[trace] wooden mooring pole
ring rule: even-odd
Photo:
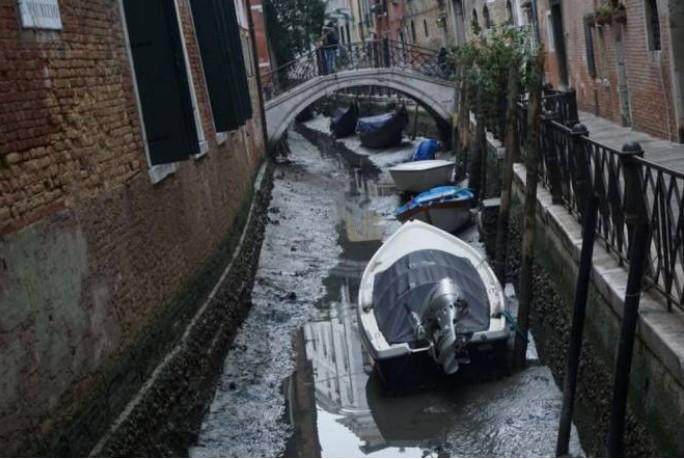
[[[474,138],[470,144],[469,163],[469,186],[472,190],[474,195],[474,205],[478,205],[481,201],[483,193],[482,184],[483,180],[482,173],[482,158],[486,153],[486,135],[484,117],[482,113],[481,103],[482,99],[481,94],[482,90],[477,88],[476,105],[476,126]]]
[[[517,119],[518,101],[521,87],[520,80],[519,64],[517,60],[512,63],[509,73],[507,110],[506,114],[505,155],[502,176],[501,202],[498,217],[495,250],[495,261],[494,266],[497,276],[503,285],[506,281],[506,264],[508,247],[510,210],[512,199],[513,165],[514,159],[517,155],[518,144],[517,135]]]
[[[634,342],[639,313],[639,307],[645,263],[650,241],[649,234],[650,230],[643,190],[641,173],[634,157],[643,155],[643,151],[638,143],[624,145],[621,160],[624,173],[625,187],[625,215],[627,224],[630,228],[630,242],[629,271],[626,289],[622,324],[614,375],[614,384],[606,452],[607,457],[624,457],[624,428]]]
[[[590,170],[590,159],[582,143],[581,137],[588,134],[587,129],[580,124],[574,127],[572,132],[573,142],[573,154],[577,177],[576,183],[578,195],[581,196],[580,207],[583,220],[582,225],[582,244],[578,276],[576,283],[572,324],[568,348],[567,361],[563,390],[563,398],[556,449],[556,457],[568,456],[577,381],[578,376],[588,293],[591,276],[593,253],[596,231],[599,200],[593,189]]]
[[[539,49],[532,71],[532,76],[529,87],[528,132],[528,142],[525,154],[526,177],[523,234],[521,257],[519,302],[518,317],[518,332],[515,336],[514,353],[514,365],[519,368],[524,367],[526,360],[527,340],[529,325],[529,316],[533,299],[533,280],[534,247],[536,216],[536,200],[538,177],[540,137],[543,59],[543,53]]]

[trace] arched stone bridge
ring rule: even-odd
[[[452,67],[435,51],[385,40],[380,41],[343,45],[337,51],[334,71],[326,72],[322,51],[314,51],[284,66],[265,78],[264,87],[266,98],[265,107],[269,145],[277,142],[300,112],[319,99],[342,89],[364,86],[377,86],[390,88],[405,94],[415,100],[433,116],[441,129],[448,135],[451,117],[456,105],[455,73]]]

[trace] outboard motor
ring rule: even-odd
[[[459,370],[459,356],[465,351],[465,346],[469,340],[469,334],[458,333],[458,323],[466,314],[468,304],[459,285],[453,279],[445,278],[437,283],[428,295],[422,311],[421,324],[420,330],[423,338],[429,340],[433,345],[433,359],[443,367],[445,374],[453,374]]]

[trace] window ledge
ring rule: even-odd
[[[192,155],[192,159],[196,160],[200,159],[207,155],[207,154],[209,150],[208,142],[204,140],[199,143],[200,149],[199,153]]]
[[[220,145],[219,146],[225,143],[227,139],[227,133],[225,132],[220,132],[216,134],[216,137],[217,145]]]
[[[149,176],[150,180],[153,185],[159,183],[176,172],[177,168],[176,163],[170,163],[168,164],[163,164],[151,166],[148,171]]]

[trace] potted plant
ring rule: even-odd
[[[595,10],[594,15],[595,24],[599,26],[605,25],[610,23],[613,11],[611,7],[605,3],[601,5],[597,6]]]
[[[623,3],[619,3],[614,7],[612,17],[613,21],[618,22],[616,23],[626,24],[627,21],[625,5]]]
[[[595,26],[595,14],[593,13],[589,13],[584,16],[584,20],[587,25],[591,27]]]

